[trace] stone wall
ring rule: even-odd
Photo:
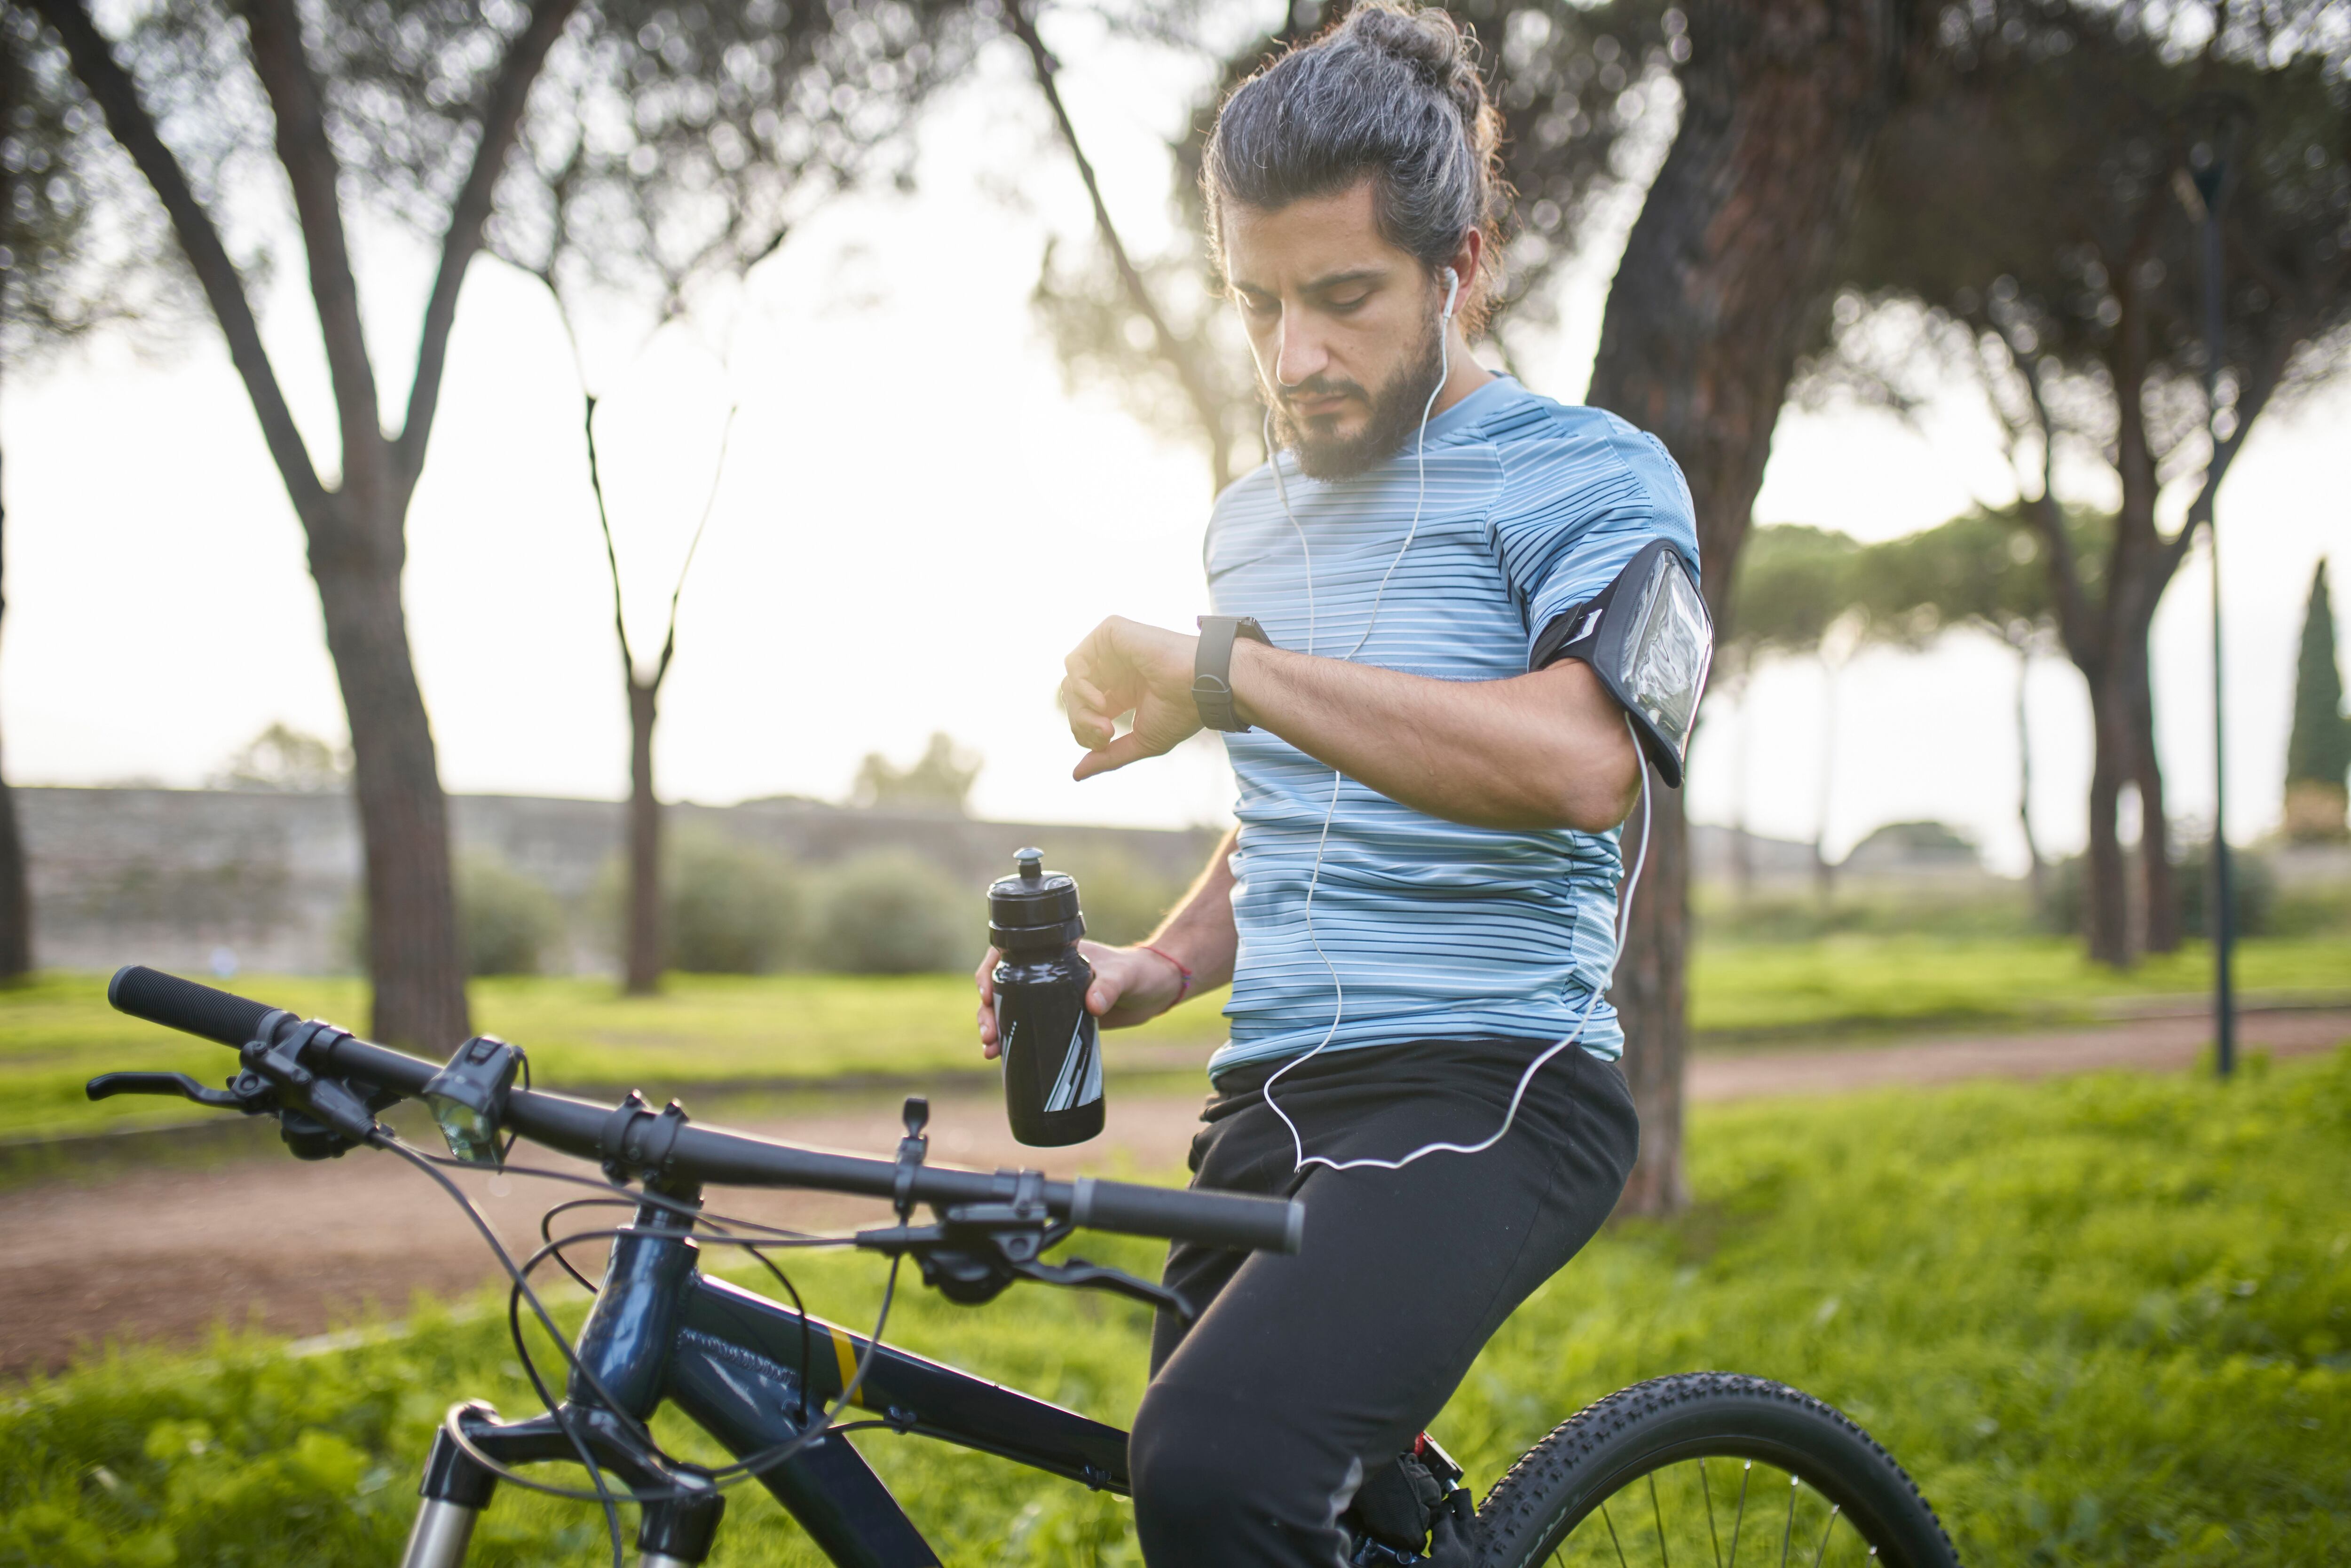
[[[161,789],[16,788],[32,875],[37,964],[52,968],[108,969],[128,961],[202,972],[219,956],[241,968],[291,973],[333,972],[349,967],[344,932],[356,900],[362,861],[353,804],[347,795]],[[819,866],[870,850],[912,850],[972,889],[976,922],[985,883],[1009,871],[1014,849],[1038,843],[1054,862],[1122,854],[1167,881],[1188,880],[1214,847],[1215,832],[977,821],[946,812],[851,810],[807,800],[773,800],[722,808],[683,804],[667,808],[671,831],[712,831],[759,843],[804,864]],[[604,958],[584,929],[592,892],[622,843],[623,807],[617,802],[504,796],[453,796],[453,826],[460,851],[488,850],[546,886],[574,913],[576,964],[598,967]]]

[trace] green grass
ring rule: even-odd
[[[1668,1372],[1723,1366],[1782,1378],[1855,1416],[1912,1470],[1971,1563],[2195,1568],[2351,1561],[2351,1050],[2270,1070],[2258,1059],[2228,1088],[2199,1076],[2098,1076],[1701,1109],[1692,1122],[1693,1211],[1676,1221],[1615,1227],[1521,1309],[1487,1349],[1436,1428],[1482,1494],[1510,1457],[1570,1411],[1614,1387]],[[298,1360],[264,1339],[224,1337],[202,1356],[123,1353],[26,1388],[0,1410],[0,1564],[254,1564],[388,1560],[397,1552],[431,1426],[451,1400],[485,1396],[513,1415],[528,1403],[497,1322],[422,1315],[407,1335]],[[893,1320],[893,1339],[1114,1422],[1128,1420],[1141,1390],[1146,1321],[1126,1304],[1024,1285],[994,1309],[959,1310],[915,1291]],[[984,1458],[904,1438],[858,1438],[949,1563],[1134,1563],[1126,1504]],[[593,1511],[507,1490],[485,1521],[478,1561],[498,1564],[599,1562]],[[737,1494],[716,1564],[812,1564],[814,1553],[771,1501]],[[816,1310],[854,1321],[873,1310],[878,1264],[828,1258],[795,1269]],[[1151,1248],[1088,1241],[1089,1252],[1147,1269]]]
[[[858,977],[792,974],[768,977],[671,976],[661,996],[632,999],[603,978],[511,977],[473,983],[474,1027],[527,1046],[537,1082],[547,1086],[641,1084],[653,1098],[713,1085],[755,1083],[781,1087],[876,1076],[898,1078],[983,1071],[974,1029],[975,998],[968,976]],[[113,1068],[182,1071],[217,1083],[234,1062],[225,1050],[114,1013],[104,1002],[104,976],[54,974],[0,995],[0,1138],[189,1119],[193,1109],[185,1102],[131,1096],[90,1104],[81,1084],[93,1073]],[[242,993],[365,1031],[368,989],[356,978],[242,976],[232,986]],[[1201,1062],[1225,1036],[1217,1001],[1210,1000],[1113,1038],[1119,1046],[1194,1047]],[[1164,1065],[1167,1057],[1155,1050],[1143,1058]]]
[[[1950,1027],[2010,1028],[2095,1020],[2119,1006],[2168,997],[2192,998],[2210,989],[2213,962],[2208,946],[2194,942],[2122,974],[2087,961],[2077,941],[2053,936],[1972,937],[1843,935],[1797,944],[1702,942],[1693,949],[1690,1019],[1701,1037],[1802,1040],[1810,1036]],[[2241,991],[2339,999],[2351,997],[2351,933],[2330,936],[2252,939],[2239,946],[2234,973]]]
[[[959,975],[872,977],[792,974],[757,977],[673,975],[658,998],[623,998],[610,981],[590,978],[498,978],[474,984],[475,1026],[526,1045],[538,1082],[558,1087],[642,1084],[651,1096],[750,1082],[783,1088],[864,1077],[933,1079],[983,1071],[974,1042],[970,981]],[[1703,943],[1694,950],[1692,1017],[1702,1044],[1763,1040],[1792,1044],[1930,1028],[2011,1028],[2095,1019],[2103,1004],[2168,995],[2193,996],[2209,984],[2209,956],[2195,946],[2121,976],[2085,962],[2074,943],[2055,937],[1975,938],[1838,936],[1800,944]],[[110,1068],[177,1069],[216,1082],[229,1068],[226,1051],[116,1014],[105,1006],[103,976],[54,974],[0,995],[0,1139],[191,1119],[186,1103],[139,1097],[90,1103],[81,1096],[85,1079]],[[2251,991],[2351,992],[2351,936],[2252,940],[2241,948],[2239,983]],[[1191,1071],[1224,1037],[1219,997],[1207,997],[1144,1028],[1113,1036],[1112,1071]],[[248,976],[234,983],[242,992],[364,1030],[367,990],[359,979]]]

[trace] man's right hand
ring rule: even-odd
[[[1086,996],[1086,1006],[1104,1028],[1114,1029],[1140,1024],[1166,1011],[1183,993],[1183,977],[1172,960],[1143,947],[1114,947],[1082,940],[1078,947],[1095,973]],[[984,1059],[992,1060],[999,1056],[992,974],[1001,954],[991,946],[974,974],[979,998],[977,1019]]]

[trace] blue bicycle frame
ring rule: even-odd
[[[667,1402],[741,1459],[802,1437],[867,1364],[850,1403],[892,1431],[945,1440],[1124,1496],[1129,1491],[1125,1432],[972,1375],[872,1341],[698,1271],[698,1247],[669,1210],[645,1204],[614,1240],[598,1298],[578,1338],[567,1399],[557,1414],[508,1424],[479,1402],[456,1406],[436,1437],[420,1489],[423,1498],[402,1568],[460,1568],[476,1520],[496,1489],[495,1464],[578,1459],[583,1444],[616,1479],[649,1497],[637,1539],[643,1568],[679,1568],[704,1561],[724,1508],[724,1497],[694,1468],[652,1463],[592,1390],[601,1387],[639,1424]],[[832,1563],[860,1568],[927,1568],[941,1562],[885,1485],[843,1437],[828,1432],[758,1475]]]

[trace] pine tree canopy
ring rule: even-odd
[[[2343,691],[2325,560],[2322,559],[2314,576],[2300,646],[2295,696],[2287,755],[2286,778],[2289,786],[2300,780],[2341,786],[2351,770],[2351,720],[2343,714]]]

